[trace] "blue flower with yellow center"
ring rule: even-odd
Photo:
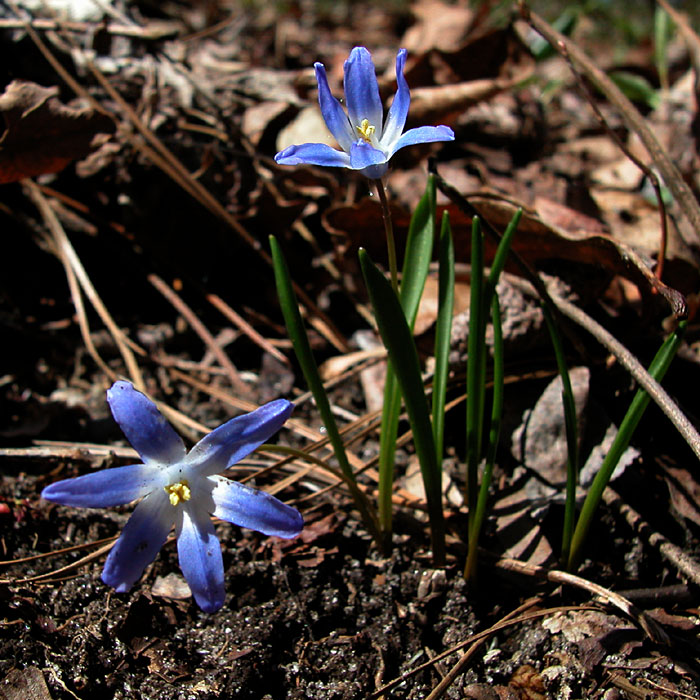
[[[144,463],[108,469],[52,484],[43,490],[42,497],[60,504],[77,507],[110,507],[141,499],[106,560],[101,580],[119,592],[127,592],[141,576],[146,566],[153,561],[174,526],[180,566],[199,608],[210,613],[222,607],[225,595],[223,561],[220,547],[210,515],[265,534],[286,538],[296,537],[303,529],[303,519],[298,511],[266,493],[217,475],[247,456],[280,429],[293,410],[293,404],[283,399],[270,402],[250,413],[233,418],[204,437],[188,453],[181,438],[161,414],[153,402],[126,381],[117,381],[106,394],[114,418]]]
[[[344,65],[344,89],[348,113],[331,93],[323,64],[314,64],[318,88],[318,98],[322,114],[327,126],[342,150],[337,150],[324,143],[309,143],[290,146],[274,156],[277,163],[285,165],[305,164],[347,168],[359,171],[368,178],[379,179],[387,172],[389,159],[399,150],[407,146],[424,143],[454,140],[454,132],[447,126],[422,126],[403,132],[410,104],[410,91],[404,76],[404,70],[407,53],[405,49],[399,50],[396,60],[397,91],[385,119],[373,62],[369,51],[363,47],[354,47]]]

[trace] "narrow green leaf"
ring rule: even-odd
[[[488,278],[488,282],[492,295],[498,283],[501,274],[504,268],[514,235],[516,231],[522,216],[523,209],[519,208],[514,214],[505,231],[499,243],[492,263]],[[490,297],[484,301],[489,303],[484,306],[491,307],[491,299]]]
[[[470,527],[474,517],[477,500],[478,484],[478,466],[481,454],[481,433],[483,425],[483,400],[484,392],[482,385],[486,384],[482,372],[482,360],[485,323],[482,318],[483,314],[483,241],[479,217],[474,217],[472,222],[470,304],[467,368],[467,405],[466,428],[467,450],[467,497]]]
[[[434,176],[430,175],[424,192],[411,218],[407,240],[400,291],[401,305],[410,328],[413,329],[425,283],[427,278],[434,242],[436,185]],[[392,501],[396,440],[401,406],[401,395],[391,362],[388,361],[380,433],[380,446],[378,466],[379,478],[378,490],[379,496],[379,518],[385,541],[385,546],[389,546],[392,527]]]
[[[455,288],[455,258],[452,234],[448,211],[443,214],[440,236],[438,286],[438,311],[435,336],[435,369],[433,381],[432,406],[433,430],[437,462],[442,463],[443,453],[446,393],[449,369],[449,359]]]
[[[549,308],[545,303],[542,308],[549,332],[559,372],[562,382],[562,397],[567,444],[567,476],[564,519],[563,523],[561,561],[565,564],[568,560],[575,519],[575,503],[579,464],[578,453],[578,431],[575,401],[569,375],[568,368],[561,338]]]
[[[441,494],[441,472],[437,462],[429,413],[415,343],[399,302],[386,278],[371,260],[364,249],[359,250],[359,259],[381,337],[386,348],[403,395],[413,433],[415,447],[425,487],[431,530],[431,536],[435,565],[440,566],[444,561],[445,551],[444,524]]]
[[[400,296],[405,315],[411,329],[414,325],[420,301],[428,274],[434,245],[435,227],[435,206],[436,192],[435,177],[430,174],[425,192],[419,201],[411,218],[407,240],[402,274]]]
[[[395,456],[398,426],[401,407],[401,393],[396,378],[391,361],[387,361],[380,432],[380,444],[378,462],[378,497],[379,519],[385,542],[385,549],[390,547],[391,540],[393,508],[392,510]]]
[[[602,497],[603,492],[608,483],[621,456],[629,444],[630,440],[650,401],[650,395],[640,387],[636,393],[626,414],[610,449],[588,492],[573,535],[567,569],[573,570],[579,563],[584,543],[594,515]],[[687,321],[682,321],[677,328],[664,342],[648,368],[649,375],[658,382],[662,381],[680,345],[687,326]]]
[[[652,109],[656,109],[660,104],[661,99],[658,93],[646,78],[628,71],[619,70],[609,73],[609,77],[632,102],[643,102]]]
[[[669,40],[672,36],[673,24],[668,14],[664,9],[657,5],[655,9],[654,20],[654,57],[662,89],[667,90],[669,86],[668,71],[669,64],[668,55],[668,48]]]
[[[273,264],[273,268],[279,302],[296,356],[310,390],[313,395],[339,465],[350,487],[351,493],[366,525],[380,546],[382,542],[376,517],[368,506],[368,502],[357,486],[355,476],[348,461],[344,445],[331,410],[330,404],[313,355],[305,328],[298,307],[298,303],[293,288],[287,265],[281,250],[274,236],[269,236]]]
[[[478,545],[480,533],[485,515],[489,490],[493,472],[500,433],[503,409],[504,381],[504,368],[503,337],[500,308],[498,296],[493,295],[491,313],[494,335],[493,390],[493,395],[489,436],[486,458],[474,516],[471,522],[468,540],[468,553],[464,571],[464,579],[473,580],[476,572]]]

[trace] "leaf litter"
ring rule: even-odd
[[[0,487],[1,696],[9,698],[367,698],[371,697],[568,698],[698,697],[697,585],[698,529],[696,461],[660,412],[651,409],[633,442],[636,456],[615,480],[576,581],[556,574],[560,515],[557,407],[544,400],[556,371],[529,285],[512,265],[506,278],[508,436],[523,435],[524,455],[505,441],[497,463],[478,589],[470,590],[460,577],[466,522],[462,505],[463,471],[465,318],[455,328],[445,481],[451,545],[447,569],[431,570],[421,495],[408,487],[414,459],[408,438],[397,456],[396,531],[391,557],[377,553],[335,477],[296,462],[278,465],[263,453],[234,473],[265,489],[281,481],[280,497],[302,509],[308,526],[297,541],[274,541],[219,522],[226,573],[227,604],[215,617],[199,613],[180,574],[172,541],[129,595],[112,594],[98,579],[104,557],[128,510],[84,512],[50,505],[37,496],[49,482],[133,460],[107,414],[103,395],[112,377],[127,374],[160,400],[169,417],[191,442],[238,411],[282,395],[304,397],[277,306],[263,241],[273,231],[282,241],[299,285],[317,357],[338,364],[331,400],[354,438],[349,450],[370,494],[376,487],[377,433],[363,422],[382,376],[382,355],[356,339],[370,330],[355,251],[362,244],[381,262],[381,218],[365,184],[347,172],[278,168],[271,159],[283,140],[303,142],[317,115],[312,63],[323,60],[337,88],[342,55],[361,42],[374,52],[383,97],[394,93],[393,58],[398,47],[408,47],[413,120],[452,125],[458,141],[400,152],[388,177],[398,239],[402,241],[432,155],[444,180],[438,204],[453,216],[460,281],[468,295],[468,223],[474,210],[499,231],[519,204],[527,211],[513,249],[648,362],[672,312],[697,305],[698,265],[692,205],[678,188],[669,208],[669,240],[662,282],[654,276],[660,218],[654,195],[609,134],[615,130],[645,162],[650,162],[618,101],[596,97],[608,127],[598,122],[579,84],[595,75],[557,55],[536,63],[527,49],[532,29],[486,2],[478,9],[425,0],[407,6],[248,6],[233,14],[223,2],[192,6],[110,5],[106,19],[62,15],[60,7],[0,7],[5,125],[0,138],[3,225],[9,252],[4,257],[0,297],[6,373],[1,379],[3,481]],[[697,196],[696,105],[697,35],[676,11],[669,96],[643,117],[671,153],[684,181]],[[582,442],[595,451],[622,417],[635,386],[610,352],[567,323],[570,360],[579,365]],[[281,441],[327,455],[314,406],[302,400]],[[690,348],[668,375],[667,388],[693,419],[698,360]],[[573,37],[606,71],[624,66],[621,57],[597,39],[590,23],[614,20],[593,16]],[[428,369],[433,321],[427,307],[417,331]],[[653,51],[642,42],[629,51],[654,82]],[[605,590],[651,600],[632,611]]]

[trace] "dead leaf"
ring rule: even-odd
[[[411,10],[415,16],[416,20],[415,24],[406,31],[400,44],[412,54],[422,54],[432,49],[438,49],[444,51],[455,51],[462,46],[474,19],[474,12],[469,8],[462,5],[447,4],[438,0],[420,0],[411,6]]]
[[[32,666],[22,669],[15,668],[9,672],[0,685],[0,700],[51,700],[47,685],[45,681],[42,672],[37,668]]]
[[[665,480],[669,490],[673,509],[684,518],[700,526],[700,486],[688,469],[664,465]]]
[[[164,576],[158,576],[155,580],[152,586],[151,591],[153,595],[174,600],[185,600],[191,598],[192,594],[189,586],[183,577],[176,573],[172,572]]]
[[[515,458],[521,458],[526,467],[536,472],[537,476],[549,485],[561,488],[566,482],[568,453],[562,396],[562,380],[559,374],[547,387],[538,400],[534,408],[529,412],[523,424],[513,435],[513,451]],[[576,417],[580,435],[583,431],[581,424],[588,398],[590,371],[587,367],[577,367],[570,369],[569,373],[576,409]]]
[[[509,686],[517,689],[520,695],[523,700],[546,700],[547,696],[545,689],[543,680],[539,672],[532,665],[526,664],[515,670],[509,682]]]
[[[71,162],[86,157],[93,149],[93,142],[97,134],[113,133],[116,127],[110,118],[89,108],[76,108],[62,104],[57,97],[59,91],[57,87],[46,88],[31,82],[16,80],[9,84],[0,98],[0,112],[4,118],[6,129],[0,138],[0,185],[41,174],[59,172]]]
[[[685,310],[685,300],[675,287],[682,291],[696,288],[698,283],[698,270],[678,260],[678,269],[669,271],[668,277],[673,287],[658,281],[652,272],[650,259],[627,244],[602,233],[585,230],[567,230],[546,222],[530,211],[525,211],[514,238],[512,248],[533,265],[553,260],[568,260],[582,266],[586,265],[614,275],[620,275],[635,283],[643,294],[647,294],[650,288],[654,289],[666,299],[675,314]],[[515,204],[487,196],[474,195],[469,200],[481,217],[499,231],[503,231],[517,210]],[[457,259],[467,257],[468,236],[455,236],[455,248]],[[485,254],[487,260],[492,258],[496,246],[486,237]],[[453,229],[457,231],[457,222],[465,216],[450,211]],[[576,291],[595,293],[590,274],[587,278],[588,288]]]

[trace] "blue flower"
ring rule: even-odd
[[[293,404],[282,399],[271,402],[250,413],[232,419],[205,436],[187,453],[183,441],[150,400],[126,381],[118,381],[107,391],[107,399],[115,419],[144,463],[118,467],[54,483],[43,490],[42,497],[60,504],[77,507],[106,507],[120,505],[142,498],[108,556],[101,579],[119,592],[127,592],[154,559],[175,526],[180,567],[200,608],[210,613],[220,609],[224,601],[224,574],[221,550],[210,515],[265,534],[286,538],[296,537],[303,529],[303,519],[298,511],[268,494],[217,475],[249,454],[280,429],[293,410]]]
[[[344,111],[340,103],[331,93],[323,64],[314,63],[321,111],[328,128],[342,149],[337,150],[326,144],[312,143],[290,146],[274,156],[277,163],[285,165],[306,164],[348,168],[359,171],[368,178],[377,179],[386,174],[389,159],[402,147],[423,143],[454,140],[453,130],[446,126],[423,126],[403,132],[410,103],[410,91],[404,76],[404,69],[407,53],[405,49],[399,50],[396,60],[397,91],[385,121],[374,67],[369,50],[363,47],[354,47],[344,65],[344,88],[348,113]]]

